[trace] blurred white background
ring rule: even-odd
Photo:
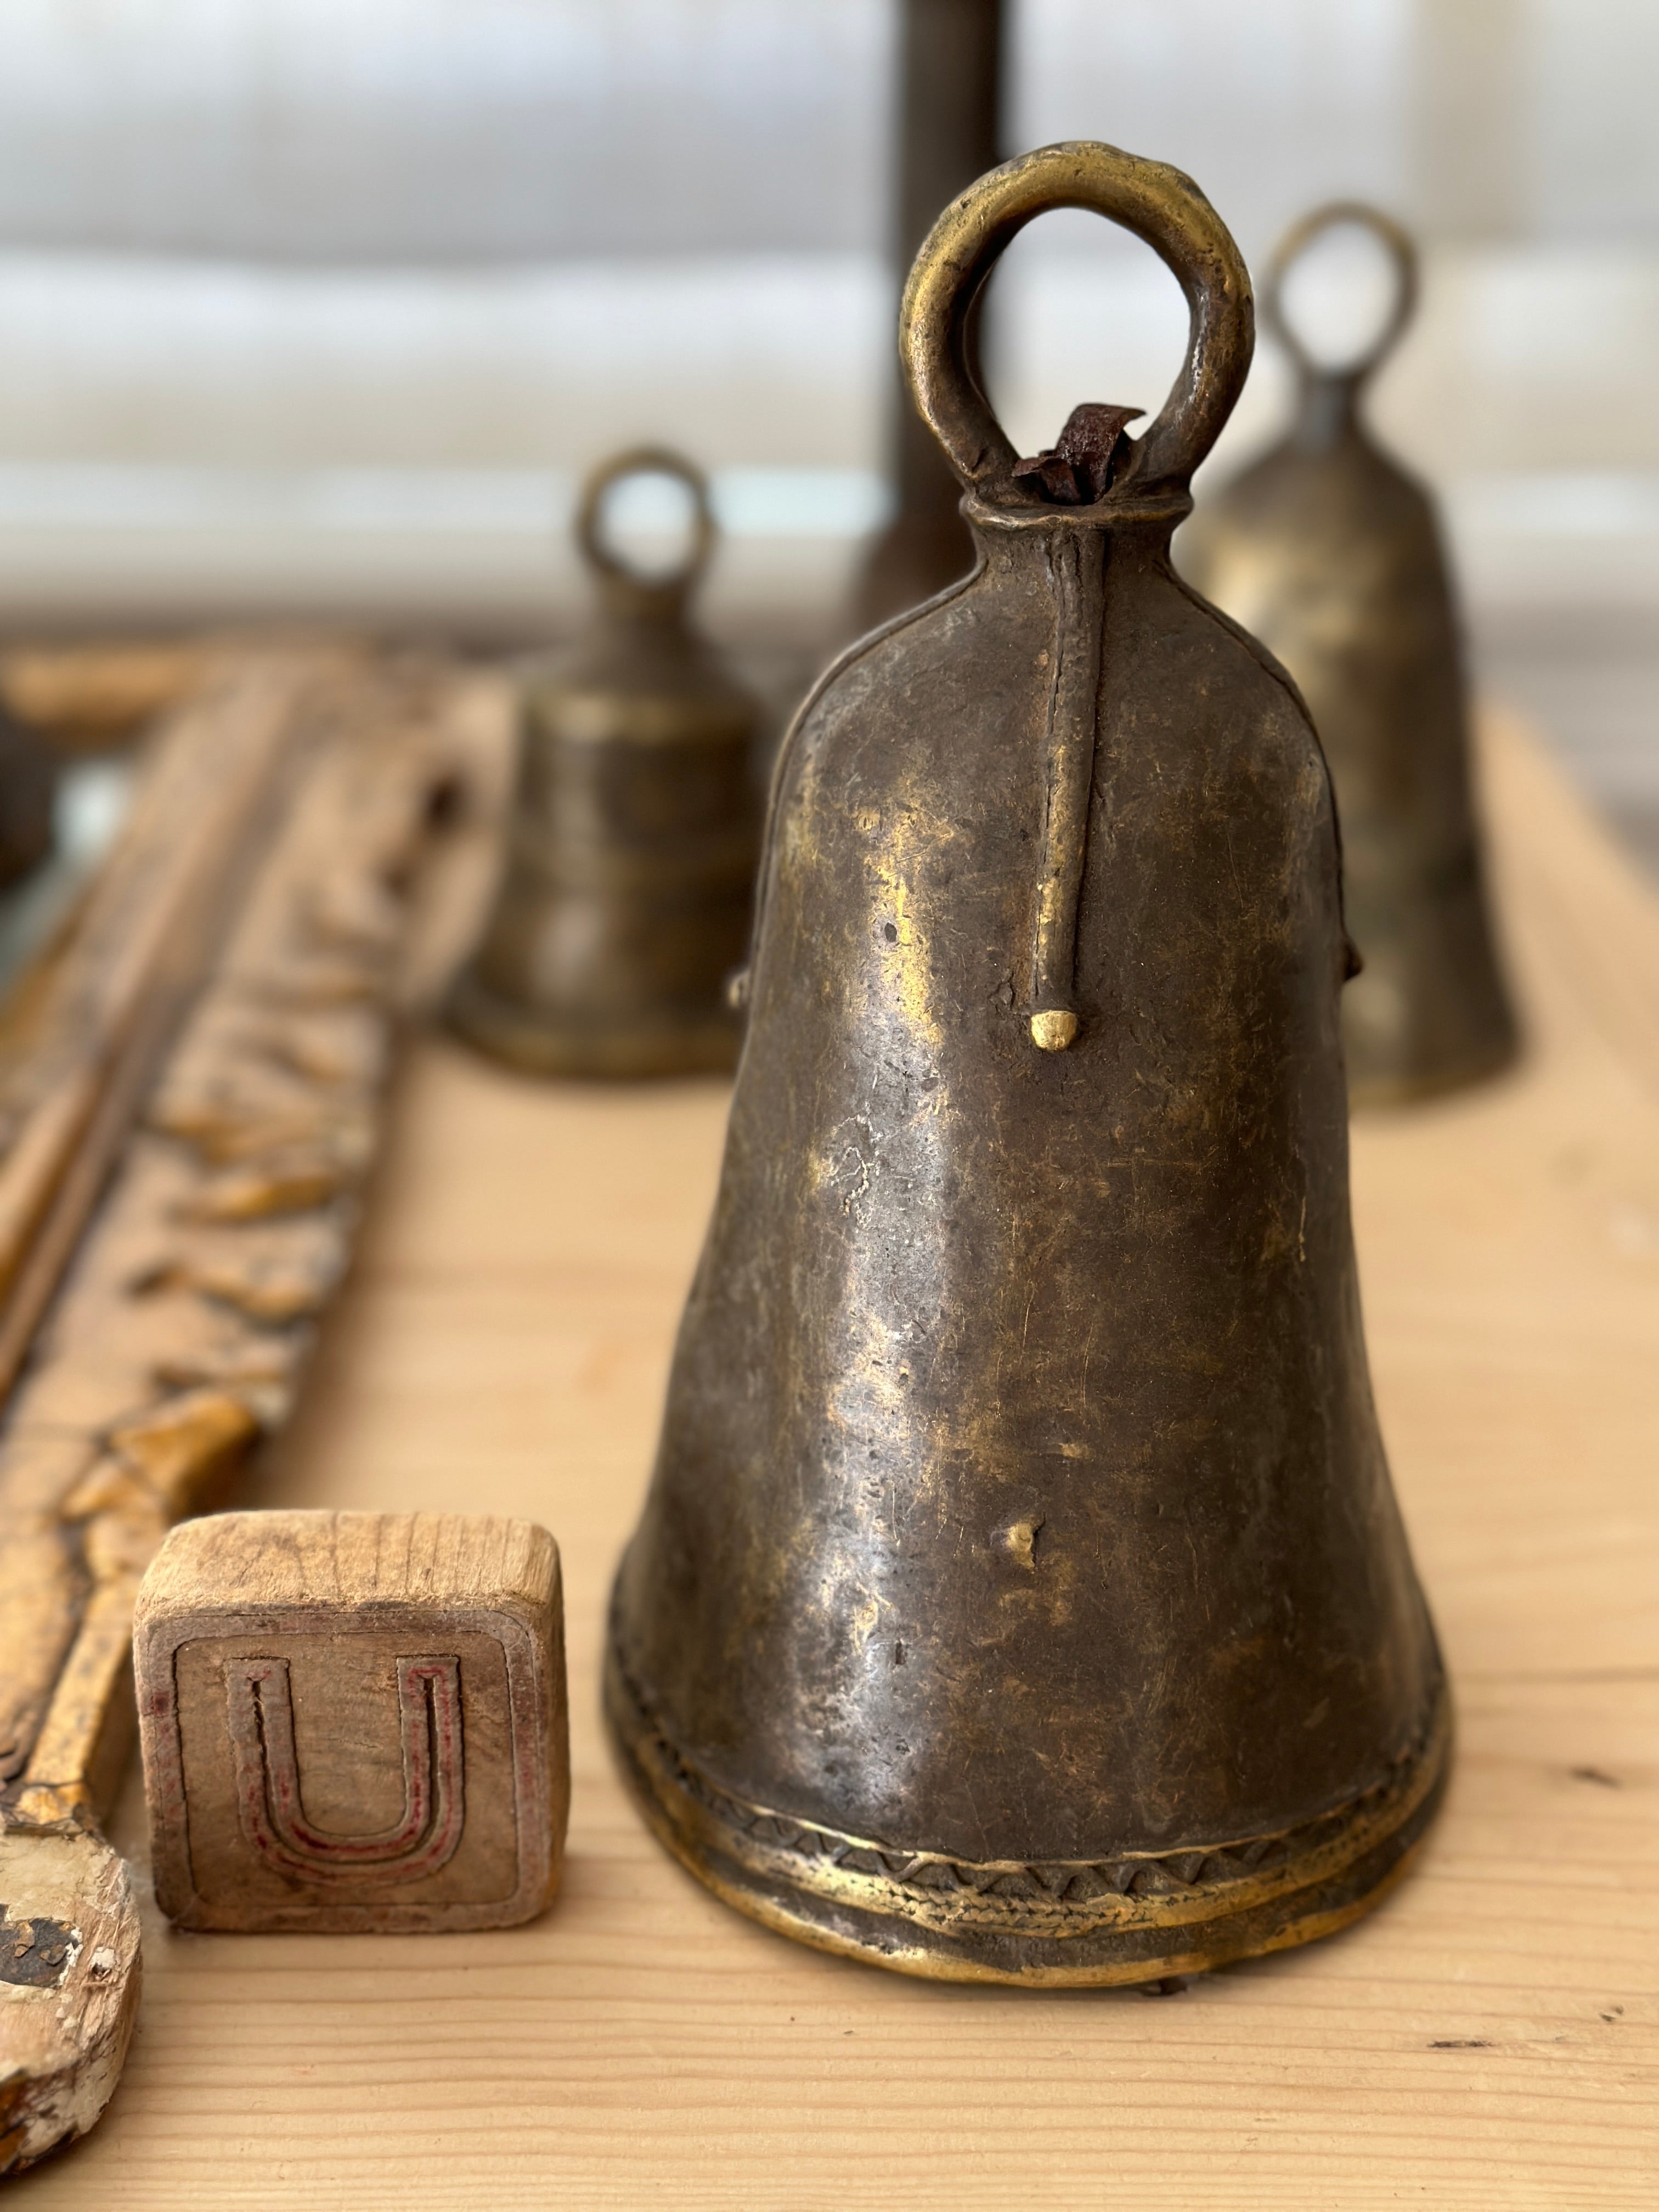
[[[444,623],[501,638],[545,626],[570,605],[576,582],[558,534],[576,471],[610,447],[645,436],[677,441],[713,469],[732,539],[715,589],[722,623],[831,605],[880,506],[894,287],[884,258],[894,22],[890,0],[8,0],[0,15],[0,626],[18,629],[274,613]],[[1188,168],[1257,264],[1292,216],[1334,193],[1374,197],[1417,228],[1427,255],[1422,318],[1376,392],[1378,422],[1444,495],[1483,664],[1549,725],[1602,797],[1638,828],[1659,832],[1659,422],[1651,398],[1659,337],[1659,3],[1628,0],[1013,0],[1006,148],[1099,136]],[[1173,283],[1143,249],[1070,216],[1026,234],[995,285],[994,385],[1017,443],[1046,444],[1080,398],[1158,404],[1180,356],[1183,315]],[[1286,389],[1267,346],[1216,467],[1273,434]]]

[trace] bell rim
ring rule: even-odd
[[[618,1019],[578,1009],[536,1015],[494,993],[470,963],[453,981],[444,1011],[447,1026],[457,1037],[497,1064],[533,1076],[625,1081],[731,1073],[739,1055],[743,1032],[740,1017],[721,1006],[644,1012]]]
[[[1020,1899],[995,1927],[924,1923],[893,1905],[900,1885],[889,1875],[835,1868],[808,1886],[782,1864],[783,1846],[758,1848],[739,1819],[721,1815],[697,1793],[694,1776],[709,1794],[737,1808],[743,1802],[700,1776],[630,1682],[613,1639],[607,1651],[604,1696],[606,1723],[624,1775],[654,1837],[683,1867],[723,1902],[774,1931],[815,1948],[921,1978],[1030,1987],[1136,1986],[1299,1947],[1351,1925],[1383,1899],[1414,1863],[1449,1780],[1453,1729],[1449,1684],[1437,1670],[1425,1722],[1386,1781],[1281,1833],[1287,1838],[1328,1830],[1308,1849],[1260,1875],[1188,1887],[1186,1896],[1119,1897],[1091,1925],[1068,1933],[1021,1923]],[[1207,1850],[1122,1854],[1142,1863],[1215,1856],[1225,1845]],[[744,1807],[757,1818],[830,1836],[816,1823]],[[859,1853],[945,1860],[946,1854],[908,1854],[845,1838]],[[988,1862],[976,1874],[1030,1873],[1013,1862]],[[1081,1871],[1103,1862],[1042,1863]]]
[[[1491,1083],[1513,1072],[1523,1058],[1522,1041],[1516,1031],[1513,1030],[1480,1052],[1467,1052],[1426,1068],[1402,1073],[1394,1065],[1384,1066],[1382,1054],[1351,1073],[1348,1085],[1349,1104],[1353,1110],[1380,1115],[1440,1099]]]

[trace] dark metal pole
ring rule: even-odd
[[[933,222],[951,200],[997,162],[1004,0],[902,0],[893,249],[900,283]],[[899,505],[895,518],[872,549],[859,581],[856,610],[860,627],[869,627],[926,599],[967,572],[973,557],[970,536],[958,513],[960,486],[911,404],[895,366],[891,468]]]

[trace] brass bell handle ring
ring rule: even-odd
[[[1029,504],[1012,477],[1017,457],[970,369],[966,343],[969,311],[1000,255],[1026,223],[1052,209],[1079,208],[1097,213],[1133,233],[1159,254],[1179,282],[1189,306],[1189,335],[1185,359],[1170,395],[1106,496],[1109,504],[1140,504],[1186,491],[1188,481],[1214,441],[1238,397],[1249,366],[1255,337],[1249,273],[1229,232],[1197,185],[1178,169],[1085,140],[1053,144],[1012,161],[977,180],[946,209],[920,251],[907,284],[901,312],[900,349],[912,397],[965,486],[1004,505]]]
[[[576,538],[586,560],[606,581],[653,599],[683,599],[700,577],[710,556],[716,532],[708,479],[696,465],[671,448],[643,445],[617,453],[593,468],[583,483],[576,523]],[[690,494],[692,510],[690,538],[683,560],[665,572],[641,571],[621,556],[605,539],[602,528],[605,504],[612,489],[624,479],[641,475],[667,477],[684,485]]]
[[[1390,353],[1414,313],[1419,295],[1419,264],[1416,248],[1408,233],[1383,211],[1363,201],[1336,201],[1311,210],[1285,232],[1273,252],[1262,287],[1262,321],[1307,378],[1334,376],[1356,385],[1370,375]],[[1328,367],[1317,361],[1289,322],[1284,309],[1283,288],[1291,267],[1316,240],[1333,228],[1352,226],[1368,232],[1383,246],[1392,263],[1395,279],[1394,301],[1379,331],[1369,345],[1339,366]]]

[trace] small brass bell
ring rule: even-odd
[[[711,553],[715,532],[704,477],[690,463],[666,450],[641,447],[609,460],[586,482],[578,517],[577,538],[599,586],[601,618],[586,641],[534,673],[523,690],[519,783],[510,817],[505,871],[486,932],[452,994],[451,1018],[464,1036],[490,1054],[534,1073],[632,1078],[730,1067],[737,1054],[740,1018],[727,1002],[726,980],[744,957],[759,832],[754,757],[760,709],[687,621],[687,605]],[[644,474],[677,477],[691,492],[695,521],[689,554],[677,571],[659,576],[638,573],[605,544],[600,526],[606,495],[624,477]]]
[[[611,1728],[656,1833],[727,1902],[804,1941],[924,1976],[1036,1984],[1138,1983],[1308,1941],[1363,1912],[1407,1863],[1438,1800],[1449,1741],[1443,1672],[1393,1496],[1368,1380],[1351,1231],[1339,997],[1346,963],[1333,799],[1316,738],[1282,671],[1172,575],[1169,538],[1249,368],[1250,285],[1230,234],[1188,179],[1106,146],[1054,145],[994,170],[946,209],[913,268],[900,330],[914,398],[964,484],[979,564],[962,585],[844,654],[801,709],[779,760],[752,951],[750,1021],[712,1227],[681,1327],[653,1484],[614,1592],[606,1693]],[[1181,280],[1192,314],[1187,362],[1157,422],[1136,441],[1118,408],[1079,408],[1053,452],[1018,463],[968,370],[963,320],[1000,252],[1033,216],[1065,205],[1100,212],[1152,245]]]
[[[1356,1103],[1389,1103],[1457,1086],[1498,1070],[1512,1059],[1518,1041],[1488,913],[1472,781],[1468,712],[1451,586],[1432,499],[1372,438],[1359,413],[1363,388],[1410,322],[1417,294],[1415,255],[1409,237],[1385,215],[1359,203],[1337,203],[1307,216],[1279,245],[1264,292],[1264,319],[1297,364],[1301,394],[1289,436],[1200,508],[1179,540],[1182,573],[1273,652],[1298,684],[1324,746],[1337,792],[1343,844],[1346,915],[1364,967],[1344,998],[1344,1028],[1351,1097]],[[1280,300],[1288,267],[1325,230],[1350,223],[1370,229],[1392,254],[1398,283],[1388,325],[1362,357],[1339,368],[1318,365],[1288,323]]]

